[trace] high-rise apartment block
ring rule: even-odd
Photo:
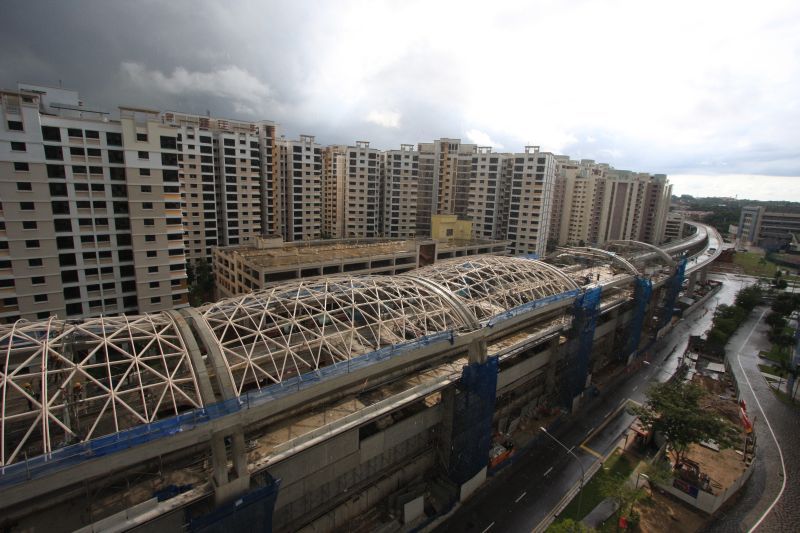
[[[301,135],[299,140],[277,139],[277,163],[279,175],[279,200],[283,239],[288,242],[320,239],[322,227],[322,188],[323,166],[322,147],[315,142],[314,136]]]
[[[2,300],[0,319],[7,322],[22,318],[43,318],[54,315],[65,318],[126,312],[149,312],[187,305],[187,292],[176,131],[162,124],[156,111],[120,107],[120,120],[109,120],[105,113],[84,108],[75,92],[27,86],[18,91],[2,91],[0,135],[0,220],[3,230],[0,247],[0,289]]]
[[[557,156],[557,166],[551,215],[550,244],[562,246],[598,245],[611,240],[637,240],[654,244],[663,243],[671,194],[671,188],[664,175],[653,175],[614,169],[605,164],[598,164],[591,160],[574,161],[565,156]]]
[[[17,91],[2,91],[0,139],[0,290],[0,320],[51,316],[76,317],[167,309],[187,304],[186,264],[214,260],[216,247],[250,246],[260,237],[280,237],[286,242],[305,242],[328,238],[361,239],[430,237],[433,215],[451,215],[471,221],[473,239],[507,241],[509,253],[544,255],[549,245],[591,245],[622,238],[657,243],[664,239],[671,188],[664,176],[617,170],[590,160],[573,161],[529,146],[521,153],[505,153],[448,138],[382,151],[361,140],[353,145],[320,146],[310,134],[293,141],[280,136],[274,122],[232,120],[208,116],[120,107],[118,119],[84,106],[74,91],[21,85]]]
[[[400,150],[388,150],[383,155],[383,175],[384,179],[383,210],[383,234],[388,237],[397,238],[409,238],[417,235],[417,213],[419,197],[419,152],[410,144],[402,144]]]

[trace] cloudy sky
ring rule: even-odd
[[[448,136],[512,151],[534,143],[550,151],[607,162],[618,168],[670,174],[677,194],[726,195],[757,199],[800,199],[800,3],[796,1],[574,1],[570,0],[469,2],[391,1],[268,2],[264,1],[68,1],[4,0],[0,28],[0,86],[13,89],[18,81],[64,86],[78,90],[87,105],[112,110],[120,103],[238,118],[276,120],[286,135],[313,134],[324,144],[369,140],[381,149]]]

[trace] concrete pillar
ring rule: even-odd
[[[560,348],[560,336],[556,336],[549,341],[548,351],[550,356],[548,365],[546,370],[545,385],[545,392],[547,396],[551,396],[556,389],[557,384],[556,381],[556,370],[557,362],[561,356],[559,348]]]
[[[695,290],[695,286],[698,281],[698,275],[700,271],[696,270],[691,273],[689,277],[689,281],[687,289],[688,292],[687,297],[693,297]]]
[[[481,338],[471,342],[468,348],[468,363],[477,363],[481,364],[486,362],[487,358],[487,343],[485,339]]]
[[[250,489],[250,479],[247,462],[247,456],[243,429],[240,425],[231,429],[215,433],[211,436],[212,456],[212,485],[214,489],[215,504],[220,505],[237,497]],[[226,447],[226,440],[230,440],[230,458]],[[229,471],[228,462],[232,462],[233,469]]]
[[[708,267],[704,267],[699,270],[700,274],[700,279],[698,280],[702,283],[706,283],[707,279],[708,269]]]

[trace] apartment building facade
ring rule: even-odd
[[[288,242],[320,239],[322,229],[322,178],[323,172],[322,147],[315,142],[314,136],[303,135],[297,140],[277,139],[277,164],[279,175],[279,199],[281,210],[282,237]]]
[[[777,250],[789,246],[793,241],[793,234],[795,241],[800,232],[800,213],[778,212],[769,211],[763,206],[747,206],[742,208],[738,228],[737,239],[743,244],[752,244],[770,250]]]
[[[26,86],[24,90],[2,92],[0,136],[0,220],[3,232],[0,243],[0,288],[2,300],[0,320],[8,322],[21,318],[74,318],[126,312],[149,312],[187,305],[187,295],[177,140],[174,130],[161,124],[157,111],[120,107],[120,120],[109,120],[105,113],[84,108],[75,92]]]
[[[392,238],[411,238],[417,234],[417,210],[419,195],[419,153],[412,144],[402,144],[399,150],[389,150],[383,153],[382,162],[384,183],[383,228],[383,235]]]

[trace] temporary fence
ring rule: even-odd
[[[29,480],[43,477],[83,462],[119,452],[143,444],[189,430],[213,420],[281,398],[316,385],[324,381],[359,370],[399,355],[417,350],[441,342],[454,342],[456,332],[449,330],[430,335],[404,343],[385,347],[375,351],[307,373],[289,378],[280,383],[249,391],[239,397],[191,410],[176,416],[124,430],[116,433],[60,448],[55,451],[9,465],[0,467],[0,487],[12,486]]]

